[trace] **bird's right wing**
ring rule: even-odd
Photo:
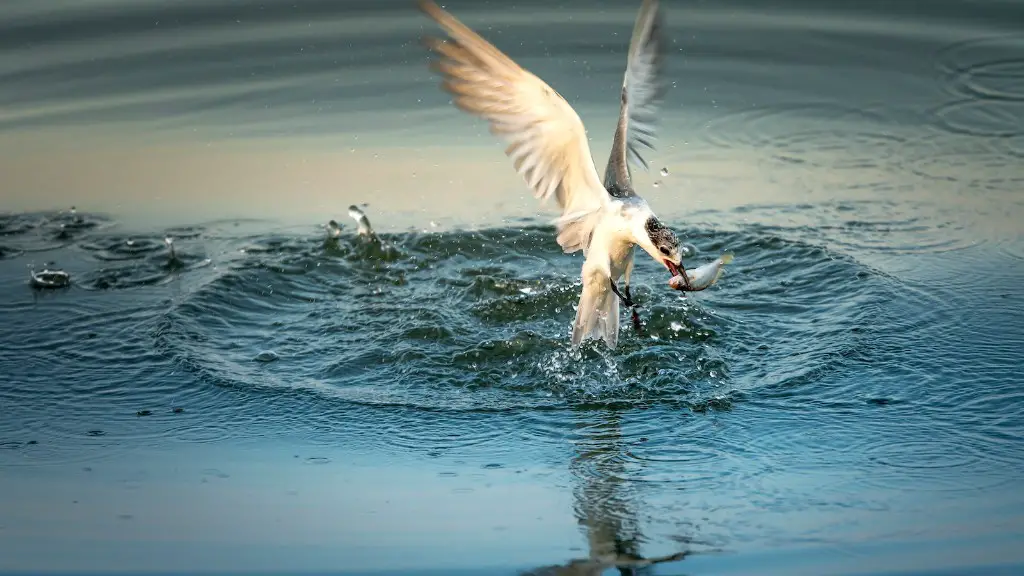
[[[640,152],[641,147],[654,150],[655,125],[657,109],[664,92],[664,87],[661,77],[664,58],[663,22],[658,0],[644,0],[638,13],[631,38],[621,94],[620,114],[606,171],[604,184],[610,190],[618,190],[621,196],[632,193],[628,162],[647,168],[647,163]]]
[[[562,212],[556,223],[559,233],[558,241],[564,251],[586,250],[602,209],[609,200],[593,160],[582,121],[569,103],[540,78],[522,68],[498,49],[430,0],[419,0],[419,7],[448,33],[450,39],[425,38],[425,45],[443,58],[432,63],[432,68],[442,75],[442,87],[453,95],[453,103],[462,110],[488,120],[491,132],[510,143],[504,152],[512,159],[515,168],[542,202],[554,196]]]

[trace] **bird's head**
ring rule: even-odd
[[[656,261],[661,262],[674,277],[682,272],[682,251],[680,243],[675,234],[655,217],[651,216],[644,221],[642,233],[637,234],[640,246],[652,256]]]

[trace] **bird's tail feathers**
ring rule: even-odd
[[[591,337],[603,339],[609,348],[616,348],[619,329],[619,300],[607,283],[584,283],[575,317],[571,341],[573,347],[578,347],[583,340]]]

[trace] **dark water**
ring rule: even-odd
[[[452,109],[428,73],[418,36],[433,28],[405,1],[11,1],[0,7],[0,140],[8,154],[0,242],[0,570],[304,570],[406,573],[426,571],[577,573],[667,557],[642,571],[661,574],[1008,574],[1024,573],[1024,97],[1024,5],[1012,2],[665,2],[672,39],[669,93],[652,173],[637,176],[656,211],[698,252],[690,267],[732,250],[736,258],[715,288],[685,297],[667,288],[667,274],[640,252],[633,287],[645,326],[638,336],[624,314],[619,349],[568,347],[582,257],[563,255],[538,210],[485,128]],[[565,94],[587,123],[602,170],[635,6],[631,3],[460,3],[447,6]],[[339,184],[327,192],[216,189],[243,172],[275,171],[265,155],[231,169],[219,142],[254,142],[305,162],[312,148],[366,156],[331,175]],[[168,160],[166,174],[124,162],[90,165],[92,137],[113,153],[160,159],[150,140],[208,153],[209,171],[193,177]],[[29,269],[68,270],[71,287],[39,291],[29,286]],[[357,237],[346,207],[363,202],[383,242]],[[218,193],[239,195],[231,219],[210,217]],[[333,217],[346,224],[341,239],[327,241],[321,225]],[[285,207],[314,203],[327,207],[311,218]],[[41,184],[50,173],[66,178],[55,190]],[[155,223],[170,205],[178,224]],[[118,189],[134,168],[144,178]]]

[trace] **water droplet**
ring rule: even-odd
[[[660,172],[661,176],[664,177],[668,176],[669,173],[666,167],[663,167]]]
[[[660,181],[655,181],[652,186],[656,188],[660,186]]]

